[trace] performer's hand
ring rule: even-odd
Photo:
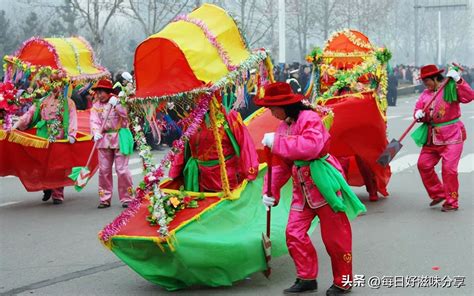
[[[118,104],[119,101],[117,97],[113,96],[109,99],[108,103],[114,107]]]
[[[265,146],[271,148],[273,147],[274,140],[275,134],[274,132],[270,133],[265,133],[261,143]]]
[[[424,114],[423,110],[419,109],[417,111],[416,109],[415,115],[415,119],[419,121],[423,119],[425,116],[425,112]]]
[[[262,197],[262,202],[267,208],[272,207],[275,205],[275,199],[274,197],[270,197],[265,194]]]
[[[18,129],[19,125],[20,125],[20,121],[16,121],[18,122],[15,122],[11,128],[11,130],[15,130]]]
[[[446,75],[447,77],[451,78],[456,82],[458,82],[461,78],[460,74],[456,71],[456,70],[452,69],[448,71]]]
[[[73,144],[77,141],[76,140],[73,136],[68,136],[69,143]]]
[[[96,141],[97,141],[103,138],[103,135],[99,133],[95,133],[97,134],[94,134],[93,140]]]

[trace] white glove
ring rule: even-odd
[[[96,141],[97,141],[103,138],[103,135],[99,133],[95,133],[97,134],[94,134],[93,140]]]
[[[270,197],[265,194],[262,197],[262,202],[267,208],[272,207],[275,205],[275,199],[274,197]]]
[[[415,118],[418,120],[420,120],[425,117],[425,112],[424,114],[423,110],[419,109],[415,112]]]
[[[451,78],[456,82],[458,82],[461,78],[460,74],[456,71],[457,70],[452,69],[447,72],[446,76]]]
[[[119,101],[117,97],[113,96],[109,99],[108,103],[114,107],[118,104]]]
[[[273,132],[271,133],[265,133],[261,143],[263,143],[261,144],[270,148],[274,147],[273,146],[275,135],[275,133]]]
[[[76,140],[73,136],[68,136],[69,143],[73,144],[77,141]]]
[[[11,128],[11,130],[15,130],[18,129],[19,125],[20,125],[20,121],[16,121],[18,122],[15,122]]]

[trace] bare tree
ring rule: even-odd
[[[345,0],[343,1],[339,0],[343,5],[338,9],[346,27],[351,28],[355,28],[368,35],[378,32],[383,32],[383,29],[388,29],[383,25],[386,23],[386,19],[389,13],[391,13],[395,1],[385,0]]]
[[[69,3],[79,14],[85,21],[88,28],[92,35],[92,43],[100,54],[104,42],[104,38],[106,30],[112,18],[117,12],[124,1],[125,0],[113,0],[109,1],[93,0],[71,0]]]
[[[288,20],[287,24],[290,29],[292,33],[297,39],[298,46],[299,52],[299,57],[301,61],[303,60],[308,51],[308,38],[314,33],[315,15],[314,13],[315,9],[315,2],[311,0],[286,0],[287,8]]]
[[[337,29],[341,26],[343,22],[339,16],[338,12],[341,6],[341,2],[336,0],[322,0],[315,3],[315,10],[314,16],[315,26],[315,31],[320,32],[324,40],[328,39],[331,32]]]
[[[145,35],[148,36],[157,32],[171,20],[184,11],[189,5],[190,0],[179,0],[175,1],[159,0],[129,0],[127,4],[123,6],[121,10],[123,14],[136,20],[140,24]]]
[[[268,1],[247,0],[235,0],[235,6],[237,7],[231,6],[225,7],[230,11],[234,11],[236,19],[239,23],[238,24],[244,33],[249,47],[252,47],[263,39],[271,29],[271,23],[275,19],[270,19],[267,12],[270,11],[264,8],[267,7]]]

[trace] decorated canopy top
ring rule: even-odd
[[[7,56],[4,58],[7,63],[6,65],[7,75],[11,75],[18,69],[25,71],[29,68],[32,73],[35,68],[49,67],[54,70],[63,71],[72,80],[95,80],[105,76],[109,75],[108,71],[104,68],[96,63],[92,48],[86,40],[80,37],[56,38],[43,38],[33,37],[25,42],[13,56]]]
[[[140,44],[136,50],[134,63],[136,79],[136,98],[173,96],[192,91],[198,91],[219,83],[227,76],[236,70],[245,68],[245,65],[257,61],[260,54],[260,61],[266,57],[266,53],[263,51],[252,54],[248,50],[244,40],[234,20],[222,8],[209,4],[205,4],[188,14],[177,18],[166,26],[163,30],[156,34],[152,35]]]

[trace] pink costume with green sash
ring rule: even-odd
[[[463,79],[456,84],[457,97],[457,101],[449,103],[443,99],[444,95],[437,97],[427,111],[425,116],[422,120],[428,127],[423,141],[419,141],[418,144],[423,146],[418,161],[418,168],[424,185],[431,199],[445,199],[444,206],[458,208],[458,192],[459,186],[457,169],[463,148],[463,143],[466,138],[466,131],[463,123],[460,119],[461,115],[460,103],[470,103],[474,98],[474,92]],[[416,103],[414,112],[424,108],[428,102],[432,99],[434,92],[426,89],[420,96]],[[441,158],[442,162],[442,183],[435,172],[435,167]]]
[[[177,155],[173,162],[169,173],[169,177],[174,179],[182,175],[184,176],[185,190],[192,191],[201,191],[218,192],[223,190],[222,185],[220,169],[216,141],[208,120],[204,120],[197,133],[190,138],[186,149]],[[258,158],[255,147],[249,133],[240,116],[237,112],[233,111],[225,115],[226,121],[219,131],[222,141],[222,148],[225,158],[226,169],[229,182],[230,189],[234,189],[240,185],[243,180],[254,180],[258,172]]]
[[[95,101],[91,110],[90,120],[91,130],[93,135],[98,133],[103,135],[103,138],[99,139],[97,145],[99,156],[99,192],[100,202],[110,204],[111,202],[113,190],[113,178],[112,167],[115,161],[115,169],[118,179],[118,188],[119,198],[121,203],[129,202],[132,200],[133,190],[132,177],[128,165],[129,159],[129,155],[124,155],[123,150],[123,142],[118,136],[123,132],[129,133],[128,127],[129,123],[126,108],[119,104],[114,107],[107,103]],[[110,113],[104,127],[104,131],[99,131],[109,108],[113,108]],[[134,151],[126,151],[129,153]]]
[[[292,176],[293,182],[293,195],[286,233],[287,244],[289,252],[295,263],[298,278],[306,280],[316,279],[318,274],[318,260],[316,251],[307,232],[310,228],[312,222],[317,215],[321,225],[321,235],[327,251],[331,258],[334,285],[344,289],[351,288],[344,285],[344,280],[352,281],[352,239],[351,228],[348,217],[353,218],[366,209],[352,192],[343,177],[343,170],[337,159],[328,154],[330,141],[330,136],[317,113],[311,110],[300,111],[297,121],[289,124],[283,120],[276,132],[272,149],[272,153],[281,158],[283,163],[273,166],[272,179],[272,193],[278,203],[280,196],[280,190]],[[346,198],[349,190],[352,198]],[[323,192],[322,187],[332,192]],[[267,179],[265,176],[265,183],[263,188],[266,188]],[[332,200],[326,196],[332,195]]]
[[[59,102],[53,94],[48,95],[41,103],[32,105],[25,114],[20,117],[18,127],[20,130],[24,130],[34,126],[38,123],[42,123],[42,130],[47,132],[46,122],[56,119],[59,106]],[[75,104],[71,99],[67,99],[68,117],[67,135],[76,138],[77,130],[77,116]],[[64,200],[64,187],[52,189],[52,198],[58,200]],[[56,139],[67,139],[61,121],[58,129],[59,133],[56,137]],[[43,133],[38,136],[47,137],[47,133]],[[60,116],[64,119],[64,114]],[[38,105],[40,109],[38,113]]]

